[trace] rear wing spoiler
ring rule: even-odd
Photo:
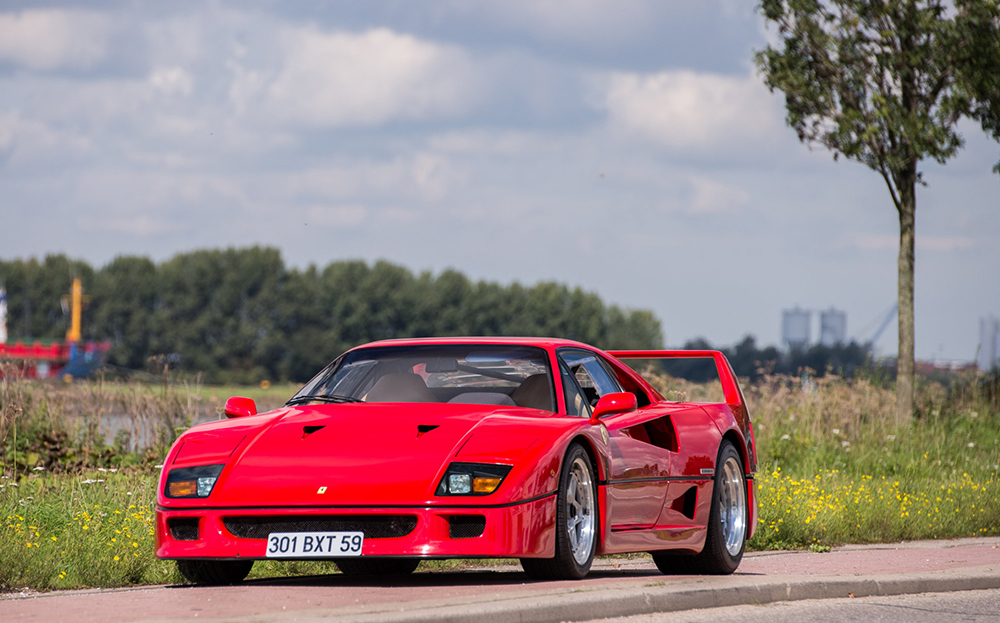
[[[713,350],[610,350],[606,353],[618,359],[673,359],[696,358],[710,358],[714,360],[722,386],[726,403],[732,405],[740,405],[745,407],[745,400],[732,367],[722,352]]]
[[[714,360],[723,389],[726,403],[732,411],[736,424],[742,431],[748,459],[746,465],[749,475],[757,471],[757,458],[750,417],[744,396],[732,367],[723,353],[719,351],[706,350],[611,350],[605,352],[618,359],[664,359],[709,358]]]

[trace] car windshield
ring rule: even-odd
[[[545,352],[541,347],[467,344],[463,345],[425,345],[374,347],[351,351],[333,363],[303,387],[289,402],[295,404],[338,401],[349,402],[457,403],[517,406],[556,411],[549,363]]]

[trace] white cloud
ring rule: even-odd
[[[10,151],[14,145],[19,119],[19,115],[14,112],[0,113],[0,153],[4,153]]]
[[[101,231],[119,233],[140,237],[154,237],[159,235],[181,231],[189,228],[189,226],[174,222],[160,216],[147,214],[141,214],[134,216],[122,218],[102,219],[78,219],[77,224],[83,231]]]
[[[29,160],[51,162],[56,152],[60,155],[78,154],[87,150],[90,145],[90,137],[69,131],[58,131],[38,120],[26,117],[16,110],[8,111],[0,110],[0,155],[6,155],[22,161]]]
[[[750,197],[749,193],[742,188],[699,176],[693,176],[690,181],[693,191],[693,195],[688,207],[688,211],[695,214],[732,213],[747,203]]]
[[[283,68],[268,90],[269,108],[275,114],[286,119],[310,125],[327,126],[373,126],[392,121],[429,119],[453,116],[467,109],[474,97],[477,79],[470,62],[461,51],[381,28],[359,34],[345,33],[324,33],[312,28],[287,31],[288,51]]]
[[[18,13],[0,13],[0,61],[6,60],[37,70],[47,70],[65,67],[88,68],[105,58],[111,29],[109,20],[96,12],[63,10],[29,10]]]
[[[241,114],[248,109],[251,102],[255,101],[263,90],[265,85],[265,79],[262,72],[245,67],[236,60],[229,60],[227,66],[233,74],[228,91],[229,100],[237,114]]]
[[[181,67],[157,67],[150,74],[149,79],[149,83],[155,90],[167,95],[177,95],[190,96],[193,90],[193,76]]]
[[[317,205],[309,207],[306,211],[306,223],[310,225],[351,228],[360,225],[365,219],[367,215],[367,210],[364,206],[356,205]]]
[[[463,129],[462,130],[448,131],[431,136],[428,140],[429,147],[436,151],[465,156],[500,156],[504,157],[536,155],[542,153],[566,152],[568,143],[577,148],[576,142],[570,142],[566,136],[550,132],[519,130]]]
[[[759,143],[766,140],[781,128],[780,104],[755,77],[737,77],[680,70],[653,74],[619,73],[613,74],[607,84],[605,103],[613,128],[627,135],[652,141],[670,148],[704,150],[737,144]]]
[[[923,250],[948,252],[960,250],[970,249],[976,246],[976,241],[970,237],[956,236],[922,236],[918,235],[916,238],[916,248]]]
[[[419,152],[414,154],[383,161],[347,161],[291,174],[287,179],[291,191],[299,195],[320,197],[330,200],[340,200],[361,197],[377,197],[411,200],[418,198],[429,201],[437,201],[449,194],[453,188],[464,181],[463,174],[455,169],[448,158],[433,153]]]
[[[414,157],[411,172],[413,181],[423,197],[429,200],[440,200],[446,196],[450,188],[460,181],[460,176],[447,159],[437,155],[426,153],[419,153]]]
[[[504,2],[474,4],[476,10],[484,12],[500,21],[536,34],[547,39],[592,44],[596,42],[620,42],[652,28],[653,5],[642,0],[618,0],[614,3],[603,0],[508,0]]]

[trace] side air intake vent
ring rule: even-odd
[[[450,538],[455,539],[462,539],[479,537],[483,534],[486,522],[485,517],[480,515],[461,515],[448,517]]]
[[[671,506],[672,510],[679,512],[689,519],[694,519],[697,499],[697,487],[691,486],[685,493],[674,500]]]
[[[199,517],[173,517],[168,519],[167,524],[172,538],[181,541],[197,541],[199,538]]]

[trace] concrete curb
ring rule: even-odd
[[[674,584],[636,588],[595,590],[555,595],[516,596],[506,600],[500,596],[492,601],[451,605],[408,603],[405,608],[365,613],[340,610],[291,612],[254,616],[253,621],[283,621],[293,618],[298,621],[328,621],[332,618],[345,623],[483,623],[488,620],[527,623],[555,623],[699,609],[814,599],[880,596],[973,590],[1000,589],[1000,568],[988,566],[919,574],[898,574],[851,578],[842,575],[774,578],[762,582],[752,578],[699,578]]]

